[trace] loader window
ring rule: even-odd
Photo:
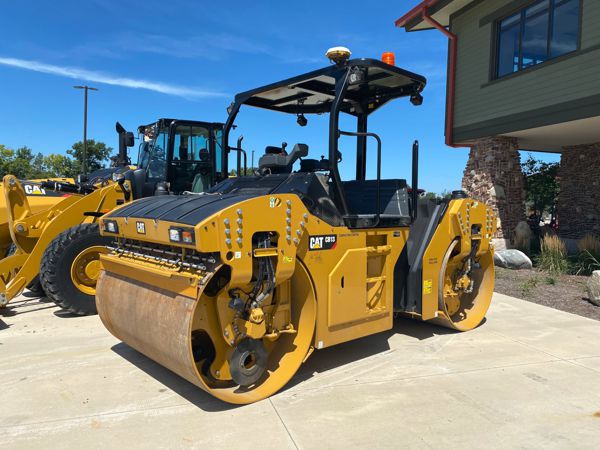
[[[166,158],[167,154],[166,150],[168,146],[168,134],[167,130],[162,130],[157,136],[149,148],[148,181],[155,182],[165,181],[166,177]]]
[[[138,166],[143,169],[147,170],[150,160],[150,151],[149,147],[150,143],[151,142],[145,141],[140,144],[139,148],[138,161]]]
[[[187,191],[200,192],[204,192],[213,184],[210,134],[210,130],[203,127],[191,125],[180,125],[175,128],[173,155],[170,165],[170,172],[171,188],[175,193],[179,193]]]

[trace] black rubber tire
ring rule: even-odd
[[[33,294],[37,296],[42,297],[46,295],[41,283],[39,275],[37,275],[27,287],[28,290]]]
[[[40,268],[40,278],[42,287],[49,298],[62,308],[78,315],[92,315],[97,313],[94,296],[86,294],[78,289],[73,282],[71,276],[71,267],[74,260],[82,251],[89,247],[96,246],[106,246],[112,242],[112,238],[102,237],[99,233],[99,228],[97,224],[80,224],[61,233],[53,240],[44,253]]]

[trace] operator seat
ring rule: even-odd
[[[265,149],[265,153],[259,160],[259,169],[262,174],[270,173],[273,174],[283,174],[292,172],[293,164],[300,158],[308,156],[308,145],[300,143],[295,144],[291,153],[287,154],[283,148],[269,146]]]
[[[206,192],[212,185],[211,167],[210,156],[209,152],[206,148],[199,150],[199,172],[195,176],[192,185],[192,192],[197,193]]]

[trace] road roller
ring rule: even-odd
[[[464,332],[480,325],[491,302],[494,278],[492,237],[497,223],[491,208],[457,191],[441,202],[418,199],[418,142],[412,147],[411,186],[403,179],[382,177],[382,138],[367,127],[368,116],[395,99],[405,99],[420,106],[426,78],[375,59],[350,59],[347,51],[336,49],[327,67],[236,95],[224,127],[223,161],[227,160],[229,136],[240,110],[258,108],[287,115],[303,127],[313,115],[328,115],[328,135],[316,151],[327,154],[313,159],[307,144],[267,146],[254,175],[226,179],[205,193],[140,199],[113,211],[100,219],[101,234],[113,239],[108,252],[101,255],[101,270],[96,293],[97,310],[104,325],[118,339],[222,401],[244,405],[269,397],[285,386],[312,352],[393,328],[394,316],[402,315]],[[392,174],[401,169],[398,155],[390,148],[385,173]],[[356,119],[356,130],[341,129],[340,117]]]

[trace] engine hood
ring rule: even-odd
[[[125,206],[106,215],[105,218],[121,218],[144,219],[176,223],[194,226],[218,212],[236,204],[257,196],[253,195],[227,194],[203,194],[199,195],[165,196],[144,198]]]

